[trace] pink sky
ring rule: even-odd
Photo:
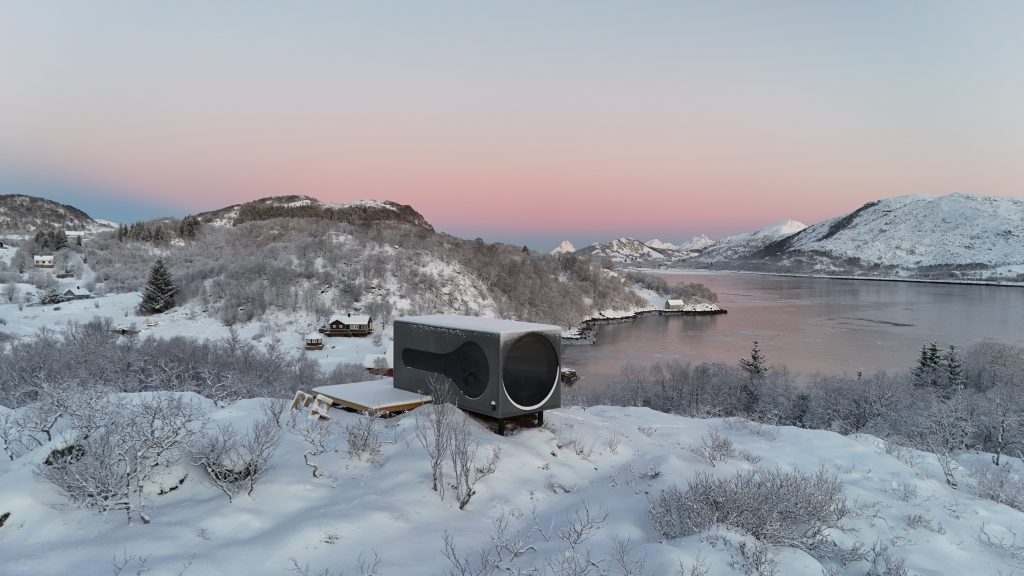
[[[1024,42],[1015,25],[1024,19],[1024,4],[998,1],[978,7],[940,1],[915,7],[879,1],[827,6],[817,2],[684,2],[635,7],[628,3],[570,2],[543,9],[519,2],[407,4],[404,8],[312,2],[300,9],[271,4],[183,2],[165,5],[98,3],[13,3],[0,26],[0,53],[20,55],[5,65],[0,80],[0,168],[68,184],[61,198],[103,218],[156,217],[155,207],[181,215],[274,194],[305,194],[336,202],[375,197],[411,204],[440,229],[456,234],[539,244],[565,237],[579,243],[625,235],[681,241],[701,231],[718,237],[792,218],[811,223],[845,213],[872,199],[911,193],[1024,196],[1024,60]],[[21,191],[0,178],[0,194]]]

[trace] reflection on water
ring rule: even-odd
[[[629,363],[648,364],[672,358],[693,362],[713,361],[731,363],[748,354],[755,339],[772,364],[785,365],[797,373],[845,373],[904,370],[910,367],[922,345],[931,340],[964,348],[987,339],[1024,346],[1024,288],[1010,287],[821,279],[738,274],[663,274],[668,283],[702,282],[718,294],[720,304],[730,312],[723,316],[648,317],[629,323],[599,326],[596,346],[564,346],[565,365],[579,369],[582,387],[601,387],[618,380],[622,366]]]

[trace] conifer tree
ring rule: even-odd
[[[941,371],[941,354],[937,343],[933,341],[922,347],[918,362],[912,371],[915,386],[924,386],[941,387],[940,375]]]
[[[177,290],[173,283],[172,279],[161,259],[157,259],[150,271],[149,278],[143,292],[143,297],[139,307],[141,313],[148,314],[162,313],[175,307],[175,295]]]
[[[769,369],[766,359],[759,348],[759,342],[754,340],[750,358],[742,358],[739,362],[740,367],[749,376],[748,381],[742,388],[743,404],[742,409],[748,414],[753,413],[759,403],[761,388]]]
[[[66,234],[63,230],[61,230],[54,234],[54,250],[66,249],[69,247],[68,240]]]
[[[950,397],[960,388],[964,385],[964,366],[954,345],[951,344],[944,357],[945,385],[945,397]]]

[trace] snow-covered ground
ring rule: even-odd
[[[84,323],[97,318],[109,318],[115,327],[134,327],[140,331],[142,337],[170,338],[180,336],[205,340],[216,340],[229,337],[231,328],[201,310],[197,303],[189,303],[161,315],[147,316],[138,314],[137,308],[141,298],[138,292],[107,295],[91,299],[66,302],[56,305],[19,307],[15,304],[0,304],[0,331],[15,337],[31,337],[41,329],[59,330],[69,322]],[[281,341],[281,346],[297,356],[304,351],[305,336],[317,328],[317,319],[309,315],[270,311],[262,321],[239,324],[235,328],[241,339],[267,343],[275,334]],[[362,364],[367,354],[383,354],[390,345],[390,327],[381,345],[375,346],[371,337],[359,338],[325,338],[323,351],[306,351],[308,357],[318,362],[323,370],[328,371],[343,363]],[[35,290],[30,285],[21,284],[22,290]]]
[[[985,540],[981,531],[1009,545],[1013,533],[1024,535],[1024,514],[947,486],[934,456],[910,451],[895,457],[873,436],[844,437],[830,432],[743,425],[737,421],[689,419],[638,408],[593,407],[548,411],[545,426],[498,437],[473,419],[471,432],[480,445],[477,462],[482,465],[496,449],[501,453],[492,473],[479,479],[471,502],[461,511],[451,496],[443,502],[431,489],[429,459],[414,436],[415,412],[382,422],[383,451],[372,462],[347,455],[343,432],[334,436],[329,453],[313,458],[330,476],[314,479],[302,456],[307,444],[286,430],[268,476],[256,485],[253,496],[239,495],[232,503],[195,468],[181,463],[167,483],[188,474],[180,488],[162,495],[149,494],[151,523],[128,525],[123,513],[97,514],[70,508],[55,488],[35,478],[33,471],[59,441],[10,461],[0,457],[0,514],[11,513],[0,530],[0,572],[6,576],[65,574],[106,576],[113,573],[112,562],[129,561],[124,573],[135,574],[141,558],[152,574],[216,575],[220,574],[288,574],[293,558],[312,575],[324,569],[358,575],[359,560],[380,556],[377,574],[444,574],[451,566],[442,553],[444,534],[450,534],[457,552],[477,563],[479,549],[494,552],[495,521],[507,521],[506,542],[521,534],[518,559],[503,551],[506,568],[544,566],[567,553],[569,547],[558,535],[586,506],[601,523],[575,549],[608,573],[616,574],[611,558],[616,541],[630,541],[632,559],[644,558],[645,574],[676,574],[681,562],[688,569],[700,561],[714,575],[740,574],[738,544],[749,538],[725,528],[670,540],[658,534],[647,514],[651,499],[673,484],[683,489],[699,470],[723,477],[754,468],[812,472],[822,466],[841,480],[851,509],[840,530],[829,530],[828,536],[840,545],[887,543],[893,556],[904,559],[910,574],[1015,574],[1022,568],[1002,549]],[[840,566],[791,548],[774,550],[780,576],[821,576],[824,568],[838,568],[835,574],[864,575],[869,568],[863,560]],[[748,454],[712,467],[689,452],[713,428]],[[214,424],[230,423],[242,430],[262,415],[262,400],[245,400],[220,409],[199,398]],[[334,420],[339,426],[356,421],[355,415],[334,410]],[[984,455],[964,457],[984,465]]]

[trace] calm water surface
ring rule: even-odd
[[[845,373],[908,370],[923,344],[931,340],[964,348],[985,340],[1024,345],[1024,288],[782,277],[746,274],[662,274],[668,283],[701,282],[718,294],[719,304],[730,312],[726,315],[683,317],[646,317],[630,323],[600,326],[595,346],[564,346],[565,365],[579,369],[581,386],[601,387],[619,380],[622,366],[629,363],[648,364],[675,358],[695,362],[716,361],[734,363],[749,353],[753,340],[758,340],[771,365],[784,365],[798,373]]]

